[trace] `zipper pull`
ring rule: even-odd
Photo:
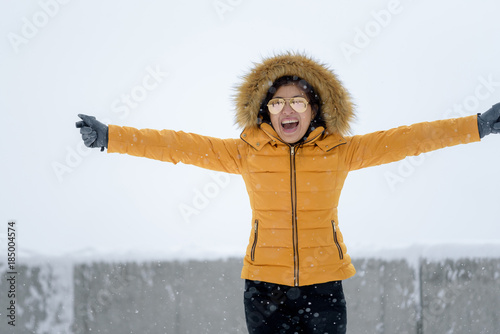
[[[295,146],[291,146],[290,150],[292,157],[295,153]]]
[[[258,226],[258,220],[255,220],[254,227],[254,231],[257,232]]]

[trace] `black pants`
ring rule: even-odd
[[[330,282],[306,286],[296,287],[246,280],[245,285],[244,302],[247,327],[250,334],[292,334],[296,333],[309,334],[345,334],[347,321],[346,312],[346,304],[341,281]]]

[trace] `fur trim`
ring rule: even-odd
[[[275,80],[281,77],[291,75],[306,80],[320,96],[322,103],[322,110],[323,118],[326,124],[328,133],[344,135],[349,134],[350,124],[354,117],[353,105],[349,94],[333,72],[326,66],[304,55],[291,53],[280,55],[265,59],[247,74],[243,78],[242,84],[237,87],[237,92],[234,98],[236,106],[235,123],[242,128],[257,127],[259,123],[258,115],[260,107],[269,89]]]

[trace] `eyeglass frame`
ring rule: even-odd
[[[296,112],[300,113],[304,113],[306,111],[309,104],[309,102],[306,98],[301,96],[296,96],[298,97],[284,98],[272,98],[267,104],[268,109],[271,114],[278,114],[283,110],[286,105],[286,103],[288,103],[292,109]],[[279,101],[281,100],[285,101],[282,108],[277,112],[275,113],[271,112],[269,106],[273,100],[277,100]],[[303,111],[298,111],[294,108],[290,102],[291,101],[295,100],[299,100],[299,99],[304,101],[305,103],[305,107]]]

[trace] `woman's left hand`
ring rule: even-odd
[[[500,103],[496,103],[498,104],[493,105],[489,110],[481,114],[478,114],[478,125],[480,137],[481,138],[492,133],[496,134],[500,133]]]

